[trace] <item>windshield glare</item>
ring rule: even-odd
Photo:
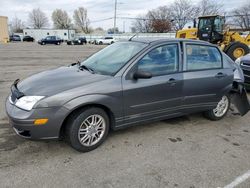
[[[90,57],[86,60],[81,63],[81,65],[84,65],[91,69],[96,73],[98,73],[108,75],[112,75],[112,76],[121,68],[134,56],[141,50],[145,47],[146,47],[146,44],[138,42],[117,42],[103,49]]]

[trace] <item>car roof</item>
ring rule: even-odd
[[[139,38],[134,38],[130,40],[130,41],[146,43],[151,44],[155,43],[170,42],[188,42],[192,43],[201,44],[211,45],[212,44],[206,41],[196,40],[189,39],[175,38],[167,38],[151,37],[141,37]]]

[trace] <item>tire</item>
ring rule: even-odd
[[[113,44],[115,42],[113,41],[112,40],[110,44]]]
[[[45,42],[42,42],[42,45],[45,45]]]
[[[229,95],[224,95],[220,101],[218,103],[216,108],[211,110],[209,110],[205,112],[204,111],[204,116],[209,119],[213,121],[221,120],[224,116],[226,116],[227,113],[230,107],[231,102],[230,99]],[[221,108],[222,112],[218,112],[218,108]],[[224,104],[224,108],[223,106]]]
[[[233,60],[235,61],[236,59],[249,53],[250,52],[249,47],[245,44],[244,43],[236,42],[237,43],[233,43],[226,51],[226,54]]]
[[[99,45],[102,45],[103,43],[104,42],[99,42]]]
[[[99,108],[91,107],[90,108],[86,108],[77,112],[72,114],[68,120],[67,122],[66,129],[66,137],[72,147],[78,151],[83,152],[87,152],[95,149],[103,143],[107,136],[109,131],[109,118],[105,111]],[[98,127],[89,124],[93,122],[93,115],[95,117],[95,121],[94,122],[97,122],[102,121],[102,125],[101,123]],[[79,133],[80,129],[82,129],[82,133]],[[81,138],[83,142],[81,144]]]
[[[55,43],[58,45],[60,45],[60,42]]]

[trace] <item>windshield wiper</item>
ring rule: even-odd
[[[93,74],[95,74],[95,71],[91,68],[90,68],[83,64],[82,63],[82,66],[80,61],[75,62],[77,63],[72,63],[71,66],[73,66],[77,65],[80,70],[83,70],[84,69],[88,71]]]
[[[75,66],[76,65],[80,66],[81,62],[79,60],[76,62],[71,64],[70,66]]]
[[[95,74],[95,71],[91,68],[90,68],[83,64],[84,65],[79,65],[79,69],[84,69],[88,71],[93,74]]]

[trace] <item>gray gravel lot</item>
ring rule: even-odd
[[[72,63],[79,59],[83,59],[102,48],[101,46],[88,45],[84,46],[41,46],[35,43],[11,43],[0,46],[0,187],[108,187],[165,187],[204,188],[223,187],[250,169],[250,115],[241,117],[230,112],[226,118],[218,122],[214,122],[204,119],[201,114],[197,114],[134,127],[115,132],[111,132],[106,142],[100,148],[88,153],[79,153],[72,149],[63,141],[30,141],[17,137],[8,124],[4,109],[4,103],[9,91],[9,87],[16,78],[22,79],[37,72]],[[243,182],[239,187],[250,187],[250,180]]]

